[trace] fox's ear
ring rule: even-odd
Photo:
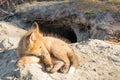
[[[26,36],[26,39],[29,41],[34,41],[35,39],[35,34],[32,32]]]
[[[38,31],[39,33],[39,26],[37,22],[34,22],[32,25],[31,29],[34,30]]]

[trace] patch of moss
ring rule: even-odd
[[[92,10],[87,10],[83,12],[86,14],[94,14],[94,11]]]

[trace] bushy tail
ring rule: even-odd
[[[72,73],[78,68],[79,62],[77,57],[74,53],[73,51],[72,51],[68,53],[68,56],[70,60],[71,64],[71,66],[68,73]]]

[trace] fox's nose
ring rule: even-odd
[[[48,55],[50,53],[46,52],[45,51],[44,55]]]

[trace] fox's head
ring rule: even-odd
[[[32,26],[25,35],[23,39],[23,45],[25,52],[25,54],[36,55],[37,56],[41,56],[41,54],[48,53],[48,52],[43,42],[43,36],[41,32],[39,32],[39,27],[37,23],[35,21],[35,24],[34,22]]]

